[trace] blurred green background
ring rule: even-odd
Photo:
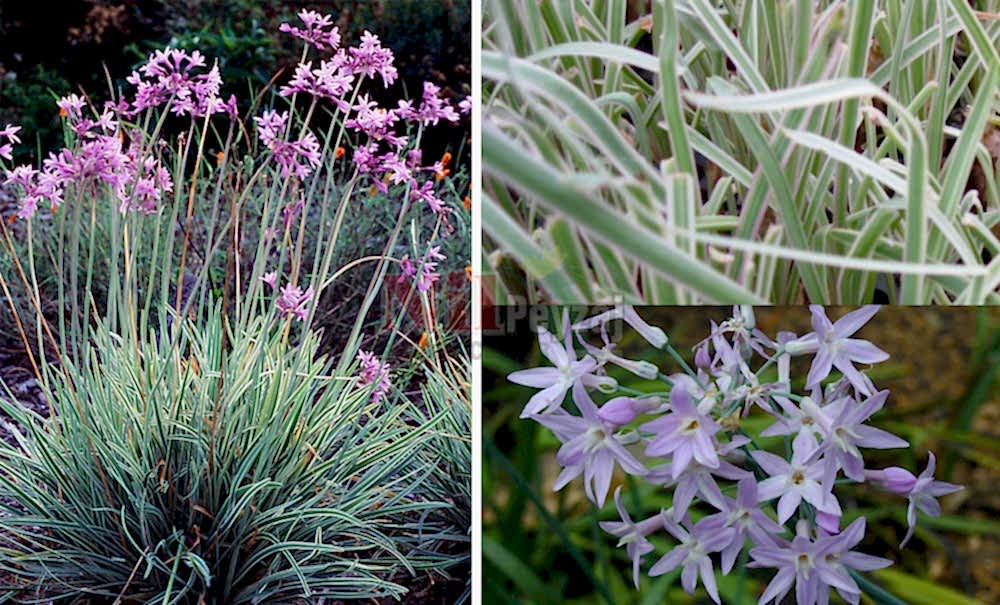
[[[210,63],[218,58],[227,94],[236,93],[245,112],[251,100],[281,68],[288,79],[301,53],[301,42],[278,32],[278,25],[305,8],[335,15],[345,44],[352,44],[366,28],[376,34],[396,55],[400,79],[379,100],[394,107],[396,100],[420,95],[425,79],[440,85],[445,96],[460,99],[471,93],[471,1],[467,0],[63,0],[57,2],[0,0],[0,122],[22,124],[24,143],[15,150],[19,161],[35,160],[38,149],[46,150],[61,141],[61,127],[54,101],[59,96],[83,90],[97,101],[108,98],[109,85],[122,86],[126,77],[151,51],[168,45],[203,52]],[[435,126],[423,136],[425,157],[436,158],[448,148],[462,160],[468,146],[468,123]]]
[[[866,467],[902,466],[916,473],[926,466],[928,449],[938,456],[937,478],[965,485],[967,489],[942,499],[943,515],[936,519],[921,516],[914,538],[901,553],[897,547],[905,532],[906,501],[869,487],[842,485],[837,492],[845,512],[844,525],[861,513],[868,518],[867,536],[858,550],[894,560],[894,566],[868,576],[907,603],[933,605],[993,605],[1000,602],[1000,397],[996,391],[1000,360],[1000,310],[981,308],[924,308],[884,307],[859,334],[892,355],[869,372],[878,387],[892,391],[887,404],[873,422],[908,439],[911,450],[865,451]],[[580,478],[556,494],[550,490],[559,468],[555,461],[558,439],[535,422],[518,420],[519,412],[534,390],[509,383],[504,377],[513,370],[549,364],[541,355],[528,316],[540,317],[551,330],[558,326],[557,308],[498,308],[493,322],[499,329],[484,335],[483,376],[483,519],[484,603],[658,604],[712,603],[701,589],[692,597],[681,591],[677,571],[654,579],[643,577],[641,591],[634,591],[626,552],[598,528],[598,520],[618,520],[611,498],[601,511],[586,500]],[[731,315],[731,308],[639,308],[644,319],[665,329],[674,345],[691,361],[691,347],[707,335],[711,318],[718,322]],[[718,577],[724,603],[755,604],[772,572],[751,570],[741,575],[738,565],[728,577]],[[757,308],[757,324],[769,337],[785,329],[801,334],[811,331],[807,307]],[[669,494],[628,479],[622,497],[633,518],[645,518],[670,504]],[[667,374],[681,371],[664,353],[657,353],[626,326],[621,344],[625,357],[652,360]],[[654,552],[644,558],[644,572],[672,546],[663,531]],[[642,389],[642,379],[611,371],[625,385]],[[827,308],[832,320],[850,309]],[[627,480],[619,470],[611,488]],[[758,412],[760,428],[771,422]],[[580,319],[581,307],[570,317]]]

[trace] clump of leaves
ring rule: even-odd
[[[309,332],[292,348],[279,325],[260,319],[236,331],[216,312],[201,328],[184,322],[170,345],[166,334],[147,333],[136,339],[123,339],[102,328],[89,354],[79,364],[68,360],[51,376],[49,396],[58,412],[49,420],[5,402],[3,410],[26,429],[13,446],[0,443],[0,569],[16,578],[24,594],[43,594],[59,603],[81,598],[167,603],[215,604],[290,603],[301,597],[354,598],[401,595],[406,588],[389,580],[400,572],[448,566],[451,555],[436,554],[446,526],[434,520],[453,505],[429,489],[429,477],[440,472],[425,451],[448,410],[435,411],[415,427],[404,411],[413,404],[397,394],[376,404],[354,377],[330,374],[331,365],[317,353],[317,337]]]
[[[648,12],[630,12],[627,1],[521,3],[499,0],[487,2],[482,73],[487,81],[483,141],[485,173],[483,213],[491,264],[505,287],[501,294],[570,303],[621,298],[653,304],[686,304],[707,300],[723,302],[826,302],[995,303],[1000,285],[1000,192],[993,132],[1000,124],[997,88],[1000,77],[1000,4],[996,0],[764,2],[749,0],[654,0]]]

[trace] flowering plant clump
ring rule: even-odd
[[[652,561],[646,572],[654,577],[679,569],[684,590],[693,594],[699,581],[713,602],[720,603],[715,570],[727,576],[741,556],[747,567],[766,570],[770,578],[758,602],[779,604],[793,590],[797,605],[827,604],[834,590],[848,603],[859,604],[866,581],[860,573],[886,567],[893,562],[856,550],[865,535],[866,519],[862,515],[845,526],[837,486],[862,482],[908,499],[908,530],[899,547],[908,543],[916,524],[916,510],[935,517],[942,511],[937,499],[963,487],[934,479],[934,453],[919,478],[901,467],[869,468],[865,450],[907,448],[907,441],[870,423],[888,401],[889,391],[878,389],[862,367],[887,360],[888,354],[854,334],[876,314],[878,306],[862,307],[831,322],[822,306],[811,306],[813,331],[802,336],[783,331],[772,338],[756,328],[753,308],[736,306],[733,317],[719,324],[712,322],[709,334],[695,349],[693,368],[677,353],[662,330],[646,323],[631,307],[623,306],[571,325],[565,313],[562,341],[543,328],[538,329],[541,351],[556,367],[521,370],[508,375],[511,382],[541,389],[525,406],[522,415],[550,429],[562,444],[555,459],[563,468],[553,488],[557,491],[582,474],[587,499],[602,507],[609,495],[615,470],[672,493],[672,506],[648,518],[635,520],[627,509],[621,485],[614,490],[614,502],[621,520],[601,523],[601,528],[618,539],[632,563],[633,581],[638,589],[643,566]],[[648,361],[629,361],[616,354],[607,324],[624,318],[649,344],[668,353],[684,370],[668,376]],[[638,376],[665,384],[663,392],[645,393],[624,388],[605,372],[612,363]],[[812,360],[802,391],[796,393],[792,361],[798,357]],[[740,427],[751,414],[771,419],[757,436]],[[654,559],[653,536],[666,537],[675,545]],[[772,452],[763,445],[769,437],[783,437],[784,449]],[[600,345],[591,342],[591,330],[599,329]],[[595,393],[612,396],[599,405]],[[568,391],[578,415],[565,402]]]
[[[273,105],[253,105],[253,115],[241,116],[236,98],[227,95],[217,64],[197,50],[167,49],[153,53],[112,100],[99,107],[84,95],[67,95],[54,106],[65,126],[65,145],[35,165],[8,166],[22,134],[16,124],[0,128],[0,179],[16,204],[0,221],[0,289],[50,415],[44,417],[7,400],[8,388],[0,382],[0,415],[9,419],[0,442],[0,601],[97,599],[200,605],[316,602],[401,596],[419,575],[456,581],[468,599],[469,475],[455,472],[472,455],[466,435],[455,432],[469,423],[467,357],[453,357],[455,336],[436,310],[438,275],[466,265],[470,235],[462,200],[467,184],[463,169],[451,176],[449,152],[437,162],[425,161],[420,142],[426,126],[460,122],[464,107],[429,83],[410,101],[384,107],[372,98],[397,79],[393,53],[368,32],[353,46],[344,45],[331,16],[302,10],[299,23],[280,28],[306,44],[293,75],[276,78]],[[417,298],[420,346],[400,328],[408,314],[386,315],[380,333],[370,311],[386,285],[398,286],[397,274],[406,289],[404,308]],[[411,401],[424,387],[435,392],[434,401]]]

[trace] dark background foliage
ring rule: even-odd
[[[210,61],[217,58],[228,93],[235,93],[246,111],[253,95],[265,87],[277,71],[284,70],[278,81],[289,77],[301,51],[299,41],[278,32],[278,26],[304,8],[335,15],[346,45],[351,43],[366,29],[374,32],[396,54],[400,80],[378,100],[391,105],[401,98],[419,97],[424,80],[441,85],[444,95],[458,99],[470,94],[471,60],[471,0],[78,0],[42,1],[0,0],[0,121],[23,125],[24,144],[16,151],[24,162],[59,142],[61,130],[54,101],[60,95],[83,91],[96,100],[108,98],[110,76],[113,86],[123,86],[125,77],[153,50],[169,45],[203,52]],[[445,150],[467,151],[467,125],[440,125],[424,135],[426,157],[435,157]]]

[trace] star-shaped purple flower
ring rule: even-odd
[[[578,361],[567,330],[567,344],[562,344],[545,327],[541,326],[537,329],[539,333],[539,345],[542,353],[556,367],[542,367],[516,371],[508,375],[508,380],[517,384],[543,389],[531,397],[522,411],[521,418],[551,411],[561,406],[567,392],[575,384],[582,381],[591,386],[607,383],[614,384],[613,379],[593,374],[599,365],[594,358],[588,355]]]
[[[783,524],[790,518],[803,499],[820,510],[831,514],[840,515],[841,509],[836,497],[829,491],[824,490],[820,482],[823,472],[823,459],[811,461],[814,452],[793,443],[793,454],[791,462],[763,450],[756,450],[751,453],[754,459],[770,477],[760,483],[758,489],[758,497],[761,502],[778,498],[778,521]]]
[[[898,467],[891,467],[877,471],[866,471],[866,478],[876,482],[892,492],[907,496],[909,501],[907,513],[908,530],[900,545],[902,549],[913,536],[916,524],[916,514],[918,510],[923,513],[935,517],[941,515],[941,508],[936,498],[964,489],[963,486],[941,481],[934,480],[933,476],[936,466],[936,459],[933,452],[929,452],[928,465],[918,478],[905,469]]]
[[[599,523],[600,527],[605,531],[619,538],[618,546],[626,546],[626,551],[633,564],[633,577],[635,588],[639,587],[640,568],[642,557],[655,549],[646,537],[662,527],[662,519],[659,514],[635,524],[621,502],[621,486],[615,489],[614,500],[622,521],[607,521]]]
[[[564,467],[553,487],[553,491],[558,491],[573,479],[583,473],[585,492],[588,498],[599,506],[604,505],[616,463],[630,474],[641,476],[648,471],[626,448],[616,431],[618,427],[604,421],[597,415],[598,409],[581,382],[577,382],[572,388],[573,399],[583,416],[575,416],[561,410],[554,413],[532,417],[537,421],[554,432],[563,444],[557,453],[557,462]]]
[[[669,514],[662,513],[662,522],[667,531],[680,541],[680,544],[665,555],[651,567],[649,574],[654,577],[671,571],[679,566],[683,566],[681,576],[683,589],[689,594],[694,594],[699,574],[706,591],[715,603],[720,603],[713,567],[709,553],[718,552],[731,542],[736,531],[732,529],[721,529],[704,521],[698,523],[689,531],[671,519]]]
[[[655,435],[649,442],[646,449],[646,455],[651,457],[671,455],[671,475],[676,480],[688,466],[692,459],[704,466],[713,469],[719,467],[719,461],[713,436],[722,428],[713,419],[695,407],[688,390],[676,382],[670,393],[670,403],[671,413],[641,425],[640,429]]]
[[[888,354],[867,341],[850,337],[863,327],[880,308],[876,305],[869,305],[848,313],[832,324],[828,318],[823,307],[818,305],[810,305],[814,332],[785,344],[786,350],[793,354],[812,353],[816,354],[808,375],[806,387],[810,389],[816,386],[829,375],[833,368],[839,369],[860,394],[867,396],[873,394],[874,388],[870,380],[855,368],[854,363],[869,364],[877,363],[888,359]]]

